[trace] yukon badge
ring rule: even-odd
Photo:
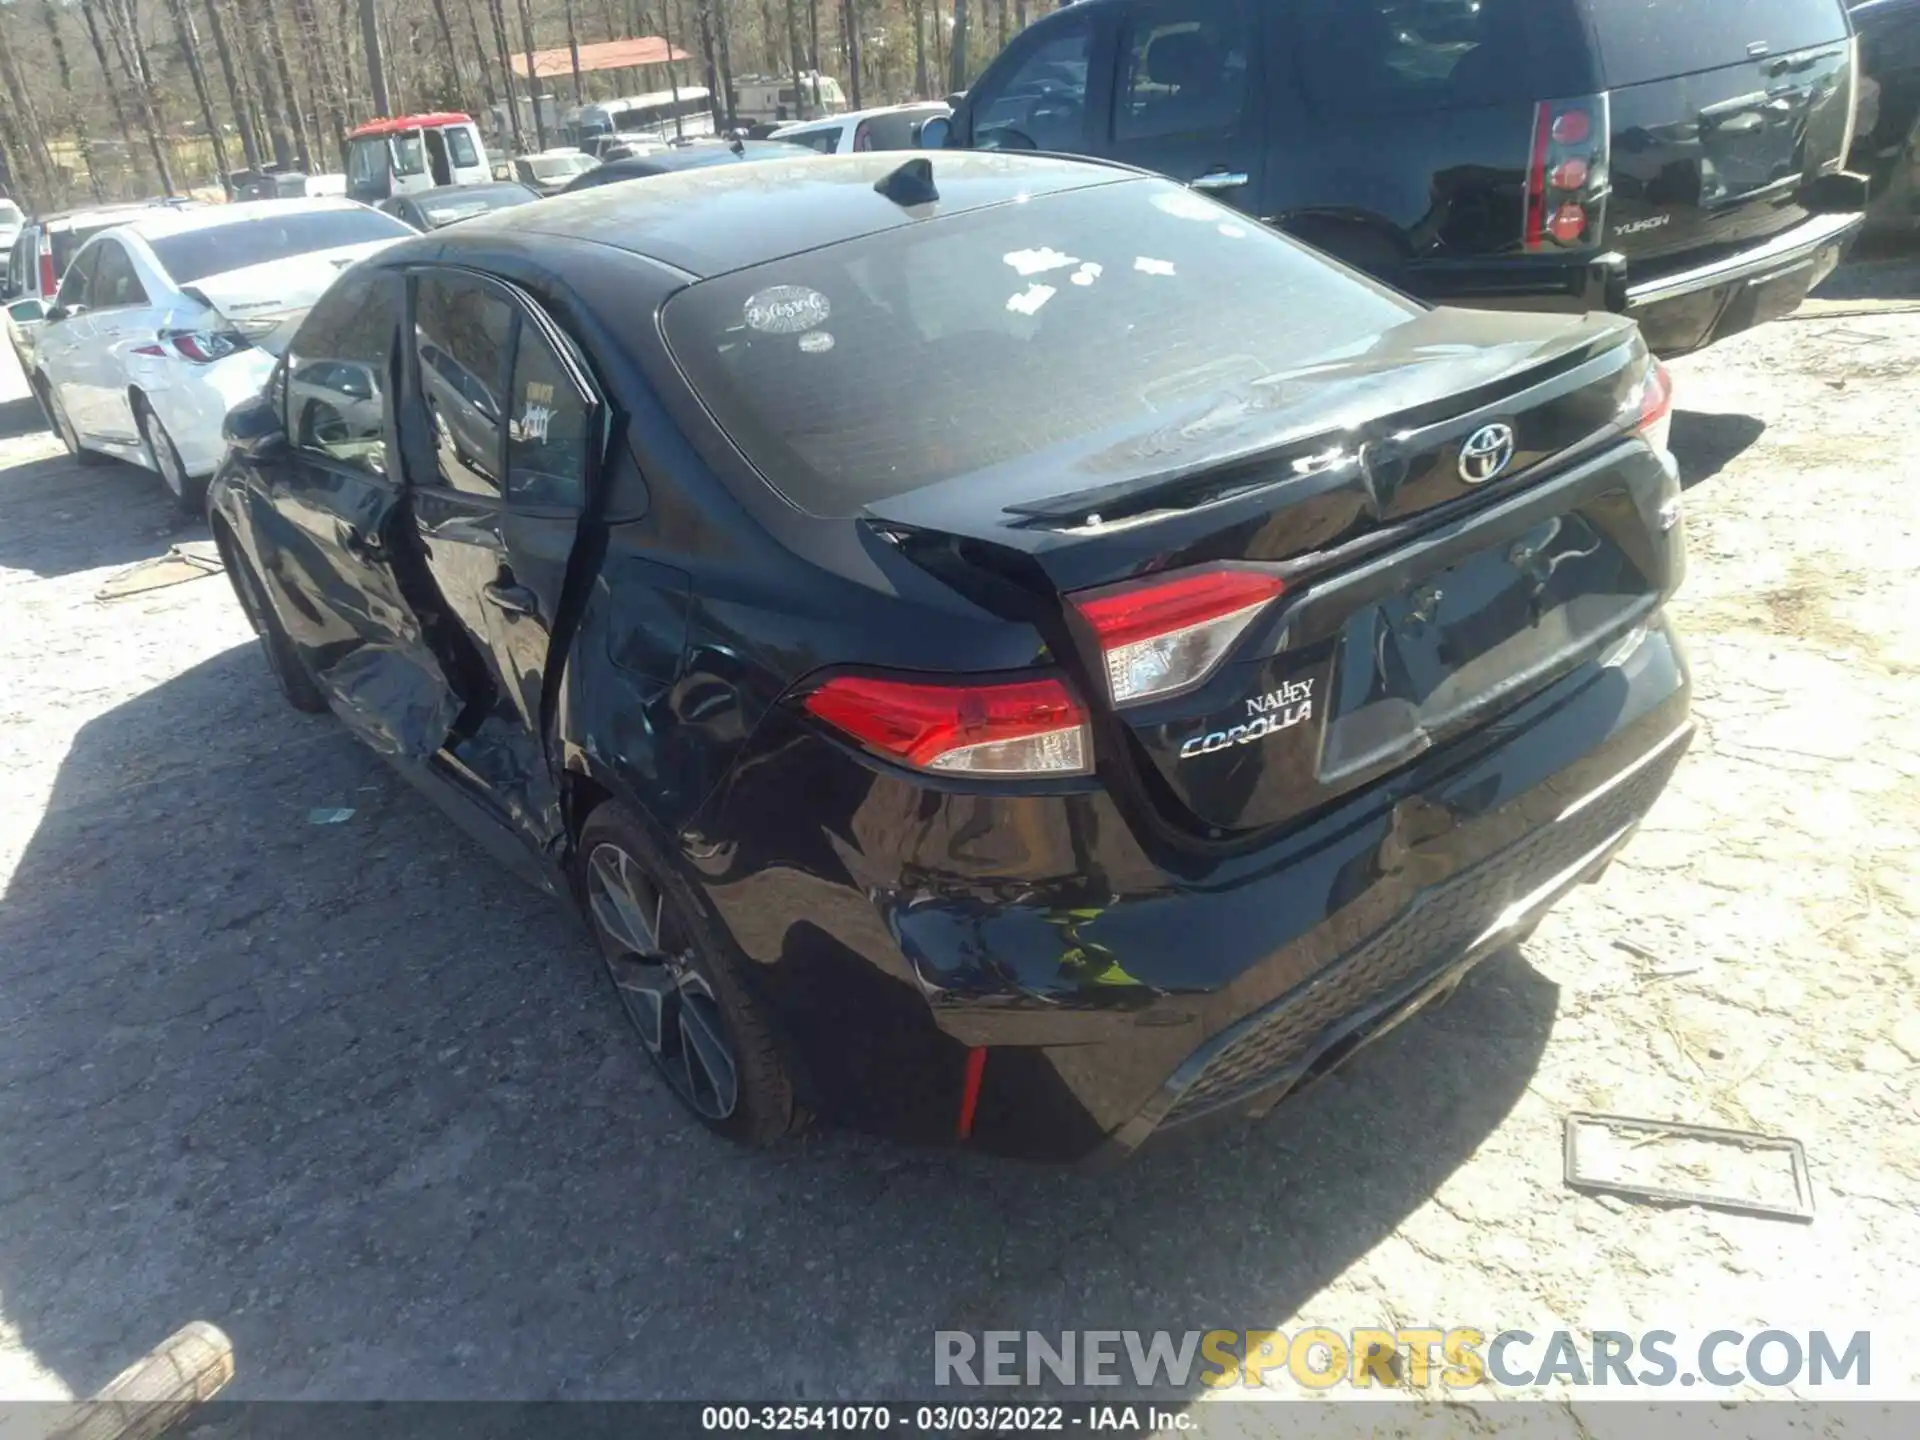
[[[1187,760],[1236,746],[1254,743],[1304,722],[1312,717],[1313,679],[1288,683],[1267,694],[1246,699],[1249,722],[1223,730],[1196,735],[1182,746],[1178,757]]]

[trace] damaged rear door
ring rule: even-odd
[[[423,762],[441,747],[462,707],[430,636],[431,611],[415,609],[420,596],[408,587],[410,534],[403,471],[393,460],[401,276],[371,267],[344,278],[320,300],[299,330],[269,392],[283,405],[288,447],[283,455],[256,468],[267,503],[250,505],[245,521],[273,607],[337,715],[369,745],[398,761]]]
[[[563,833],[556,777],[549,763],[546,731],[559,671],[552,661],[555,634],[562,629],[567,578],[602,423],[602,405],[571,345],[528,296],[495,278],[459,269],[432,266],[412,273],[408,384],[402,428],[413,525],[427,583],[446,621],[446,660],[469,703],[439,757],[442,767],[539,850],[548,851]]]

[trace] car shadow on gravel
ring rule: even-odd
[[[36,433],[49,433],[45,415],[34,396],[28,395],[0,402],[0,440],[9,440]]]
[[[49,578],[102,567],[130,564],[165,553],[172,543],[207,536],[204,520],[183,513],[153,472],[115,460],[83,467],[62,451],[53,455],[9,465],[0,460],[0,569],[14,569]]]
[[[823,1133],[762,1154],[733,1151],[687,1120],[640,1062],[581,932],[549,901],[513,881],[329,720],[293,716],[277,698],[251,646],[229,650],[82,727],[0,908],[0,1296],[19,1343],[76,1391],[89,1392],[188,1319],[212,1320],[235,1338],[239,1397],[872,1397],[931,1394],[934,1330],[1257,1329],[1282,1322],[1388,1235],[1485,1141],[1529,1084],[1553,1021],[1559,992],[1512,951],[1491,959],[1456,993],[1261,1125],[1170,1139],[1106,1173],[1048,1169]]]
[[[1754,416],[1737,413],[1709,413],[1676,409],[1673,415],[1669,447],[1679,464],[1683,488],[1689,489],[1717,475],[1758,440],[1765,431],[1765,422]]]

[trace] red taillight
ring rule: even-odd
[[[810,713],[880,754],[918,769],[958,775],[1015,776],[1084,774],[1091,770],[1091,746],[1086,714],[1060,679],[1052,678],[981,684],[915,682],[855,676],[834,677],[806,696],[803,704]]]
[[[1609,97],[1602,95],[1571,101],[1545,101],[1536,106],[1524,198],[1523,243],[1530,253],[1593,242],[1597,237],[1608,186]]]
[[[1554,143],[1564,145],[1577,145],[1585,142],[1591,134],[1591,117],[1585,109],[1569,108],[1558,113],[1553,120],[1551,127],[1551,136]]]
[[[1569,202],[1557,208],[1549,224],[1549,231],[1559,243],[1570,245],[1577,241],[1585,231],[1587,224],[1587,216],[1583,207],[1578,204]]]
[[[1104,657],[1111,696],[1116,705],[1173,695],[1205,681],[1253,619],[1285,588],[1278,578],[1252,570],[1193,571],[1075,597],[1073,603],[1098,640]]]
[[[181,357],[195,364],[209,364],[248,348],[250,343],[243,336],[231,331],[208,331],[168,330],[159,337],[163,343],[170,344]]]
[[[1551,178],[1553,188],[1570,191],[1578,191],[1586,186],[1590,172],[1589,164],[1585,159],[1575,158],[1561,162],[1553,171]]]
[[[1645,436],[1659,449],[1668,449],[1673,407],[1673,388],[1670,373],[1658,360],[1651,362],[1639,393],[1636,431]]]

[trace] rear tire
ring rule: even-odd
[[[83,447],[79,436],[58,396],[56,389],[44,374],[36,375],[33,387],[49,426],[63,444],[77,464],[90,467],[107,464],[110,457]]]
[[[616,801],[597,807],[583,828],[577,853],[576,883],[609,976],[643,1051],[677,1099],[709,1130],[737,1144],[768,1147],[804,1125],[806,1118],[776,1043],[774,1022],[741,979],[734,952],[644,825]]]
[[[136,397],[133,404],[136,423],[153,469],[157,472],[181,511],[198,516],[204,509],[208,478],[189,476],[171,436],[144,397]]]
[[[272,676],[290,706],[303,713],[318,714],[327,711],[325,698],[285,631],[252,567],[220,523],[216,525],[216,539],[238,598],[258,637]]]

